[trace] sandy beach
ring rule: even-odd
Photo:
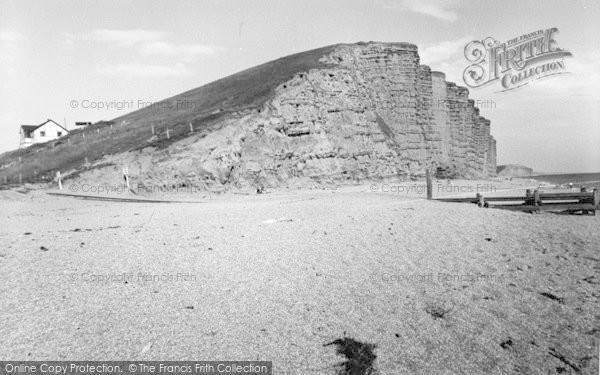
[[[261,195],[196,196],[196,203],[134,203],[91,201],[47,195],[43,190],[26,194],[2,191],[0,225],[0,338],[1,360],[186,360],[272,360],[275,374],[336,374],[343,359],[329,343],[345,337],[373,345],[377,374],[497,374],[596,373],[598,366],[600,256],[598,252],[598,216],[523,213],[480,208],[472,204],[426,201],[422,193],[399,194],[379,183],[325,190],[283,190]],[[508,189],[526,186],[530,181],[496,181],[497,188]]]
[[[0,0],[0,285],[0,375],[600,375],[600,40],[597,36],[600,1],[469,1],[465,0],[245,1],[28,1]]]

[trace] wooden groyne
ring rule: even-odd
[[[459,198],[439,198],[434,200],[448,202],[473,203],[481,207],[506,209],[530,212],[549,211],[559,211],[580,212],[595,215],[596,210],[600,208],[600,191],[594,188],[591,192],[583,187],[580,192],[550,193],[545,193],[537,189],[533,190],[530,189],[526,190],[525,196],[499,196],[493,197],[487,196],[477,193],[475,197]]]

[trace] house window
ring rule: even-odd
[[[62,132],[58,131],[57,134],[57,135],[59,138],[62,134]]]
[[[45,137],[45,131],[40,131],[40,135],[41,137]]]

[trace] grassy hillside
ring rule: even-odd
[[[189,123],[192,122],[196,133],[209,133],[222,117],[241,110],[259,107],[272,95],[275,88],[298,73],[327,66],[318,60],[337,46],[333,45],[288,56],[260,65],[164,100],[160,104],[147,107],[125,115],[108,122],[99,122],[81,130],[72,131],[69,135],[57,141],[34,145],[26,149],[12,151],[0,155],[0,186],[8,186],[23,182],[41,182],[51,180],[59,169],[63,173],[70,170],[85,168],[85,160],[91,163],[105,155],[119,153],[148,146],[165,147],[172,143],[189,135]],[[156,136],[152,137],[151,126],[154,126]],[[165,135],[168,126],[170,139]]]

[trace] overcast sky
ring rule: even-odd
[[[556,27],[561,31],[555,36],[558,46],[571,52],[574,56],[565,60],[568,74],[547,78],[513,91],[498,93],[499,85],[471,90],[471,98],[494,102],[480,112],[492,121],[492,133],[498,141],[498,164],[521,163],[543,172],[600,172],[600,1],[475,1],[374,0],[370,1],[327,0],[303,1],[60,1],[0,0],[0,131],[0,153],[18,147],[20,124],[38,124],[49,118],[72,126],[75,121],[95,121],[114,118],[132,110],[81,108],[97,102],[134,101],[134,109],[143,102],[154,102],[253,66],[293,53],[341,42],[376,41],[407,41],[418,45],[422,62],[446,73],[448,79],[463,85],[462,74],[468,63],[464,56],[464,47],[470,40],[480,40],[490,36],[502,42],[541,29]]]

